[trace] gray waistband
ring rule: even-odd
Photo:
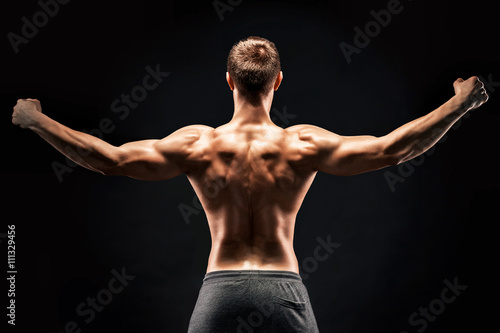
[[[217,271],[210,272],[206,274],[203,281],[209,281],[229,279],[271,279],[282,280],[302,281],[300,275],[294,272],[289,271],[271,270],[223,270]]]

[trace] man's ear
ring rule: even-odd
[[[283,73],[284,72],[280,71],[274,84],[274,91],[277,91],[283,79]]]
[[[231,90],[234,91],[234,82],[230,76],[229,72],[226,72],[226,80]]]

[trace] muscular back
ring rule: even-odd
[[[308,161],[310,146],[306,141],[300,139],[297,132],[293,130],[286,130],[271,124],[261,125],[236,125],[230,123],[214,129],[206,127],[199,128],[200,136],[193,146],[189,159],[190,168],[186,173],[200,200],[206,213],[212,238],[212,248],[207,271],[223,269],[276,269],[298,271],[297,263],[293,250],[293,234],[296,215],[307,191],[316,173]]]

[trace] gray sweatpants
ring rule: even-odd
[[[188,333],[258,333],[262,332],[290,333],[295,332],[319,333],[316,321],[306,288],[300,276],[294,272],[261,270],[228,270],[206,273],[189,325]]]

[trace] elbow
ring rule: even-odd
[[[389,154],[391,155],[386,155],[385,158],[387,166],[395,166],[400,164],[404,162],[404,161],[403,157],[397,154]]]
[[[96,170],[96,171],[105,176],[110,176],[117,175],[116,171],[110,168],[100,168]]]
[[[385,166],[396,166],[404,162],[404,157],[403,155],[399,153],[393,152],[384,151],[383,153],[382,151],[382,159],[384,162]]]
[[[385,161],[388,166],[395,166],[400,164],[406,161],[407,159],[405,158],[409,155],[402,150],[396,143],[388,140],[385,141],[387,142],[383,145],[382,154]]]
[[[396,166],[406,162],[415,157],[419,155],[414,152],[415,151],[401,151],[386,153],[386,160],[388,164],[388,166]]]
[[[125,160],[123,156],[119,150],[117,150],[112,153],[108,153],[105,157],[100,159],[97,167],[97,171],[103,175],[108,176],[118,176],[123,174],[124,164]]]
[[[108,176],[115,176],[122,175],[123,171],[123,164],[117,159],[109,158],[104,161],[100,161],[96,167],[95,165],[95,170],[103,175]]]
[[[110,164],[103,165],[96,169],[96,171],[106,176],[117,176],[122,175],[121,169],[118,164],[114,163],[110,163]]]

